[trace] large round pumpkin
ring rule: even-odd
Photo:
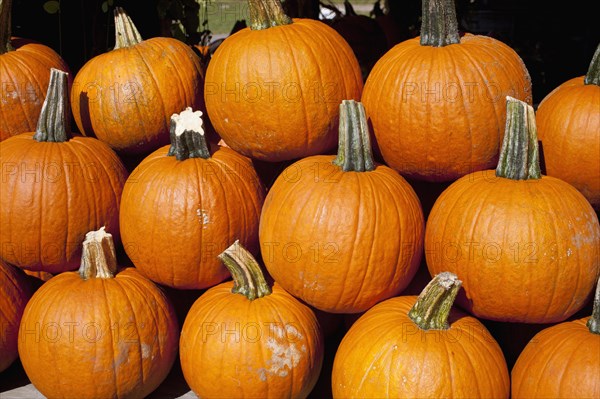
[[[11,10],[12,0],[0,0],[0,81],[1,87],[0,110],[0,141],[14,135],[35,130],[36,125],[48,87],[51,68],[68,71],[68,66],[54,50],[47,46],[20,38],[11,38]]]
[[[9,367],[18,356],[18,351],[17,342],[19,326],[23,312],[28,301],[32,294],[32,287],[23,271],[5,263],[0,259],[0,310],[0,347],[0,373]]]
[[[73,82],[71,104],[76,124],[85,136],[94,136],[107,143],[119,153],[147,154],[169,143],[169,128],[171,115],[188,107],[204,109],[202,92],[204,83],[200,60],[189,46],[173,38],[160,37],[143,40],[127,14],[118,6],[115,10],[116,44],[114,49],[91,59],[79,70]]]
[[[323,337],[315,314],[307,307],[284,290],[276,283],[272,287],[267,283],[259,266],[251,255],[237,241],[219,256],[232,274],[234,282],[226,282],[208,290],[195,302],[187,315],[182,329],[180,343],[180,355],[182,370],[186,381],[199,398],[306,398],[316,384],[323,363]]]
[[[70,115],[68,110],[67,78],[66,73],[53,69],[48,92],[35,133],[25,133],[5,139],[0,147],[0,164],[3,172],[0,187],[0,258],[16,266],[26,269],[55,273],[77,269],[81,252],[81,242],[88,231],[105,226],[108,231],[119,237],[118,219],[121,191],[126,179],[126,171],[117,155],[105,144],[94,138],[71,135],[69,128]]]
[[[133,268],[118,270],[112,238],[103,228],[85,235],[80,271],[61,273],[44,284],[33,296],[25,308],[19,332],[18,350],[25,372],[35,387],[45,396],[51,398],[142,398],[152,392],[166,377],[176,358],[178,334],[177,320],[172,306],[162,291]]]
[[[287,291],[318,309],[334,313],[358,313],[366,310],[379,301],[397,294],[409,284],[417,269],[421,258],[424,221],[419,201],[410,185],[393,169],[373,162],[366,119],[362,105],[353,101],[344,101],[340,106],[340,143],[337,157],[321,155],[304,158],[285,169],[270,189],[261,213],[259,236],[263,260],[270,274]]]
[[[583,307],[590,296],[600,271],[600,225],[593,209],[583,195],[572,186],[557,178],[541,175],[538,157],[538,146],[533,109],[525,103],[509,98],[506,135],[497,169],[469,174],[450,185],[436,201],[427,221],[425,240],[425,251],[427,264],[432,275],[447,270],[456,273],[463,281],[464,295],[459,298],[459,304],[478,317],[500,321],[530,323],[554,323],[564,320]]]
[[[367,79],[361,100],[364,104],[385,162],[404,176],[417,180],[442,182],[451,181],[474,171],[488,169],[496,164],[503,133],[505,119],[504,98],[508,95],[531,103],[531,84],[528,71],[517,53],[505,44],[490,37],[467,34],[459,37],[453,0],[423,0],[421,36],[399,43],[378,60]]]
[[[512,398],[516,399],[535,398],[561,398],[565,399],[578,398],[600,398],[600,280],[596,289],[592,316],[561,323],[546,329],[536,334],[521,353],[511,373],[512,389]]]
[[[419,296],[402,296],[389,299],[376,305],[359,318],[348,331],[341,342],[335,355],[332,376],[333,398],[508,398],[510,386],[508,370],[500,347],[481,322],[475,318],[452,308],[453,301],[460,287],[460,282],[456,276],[450,273],[441,273],[432,280]]]
[[[338,104],[345,99],[360,99],[362,87],[361,71],[357,60],[347,42],[334,30],[320,21],[309,19],[291,19],[284,14],[279,0],[249,0],[250,26],[237,32],[222,43],[212,57],[206,72],[205,97],[207,111],[215,129],[231,148],[251,158],[268,161],[281,161],[301,158],[306,156],[324,153],[335,148],[338,117]]]
[[[596,52],[586,75],[568,80],[550,93],[541,102],[537,111],[537,118],[540,138],[542,145],[546,170],[547,174],[561,179],[571,184],[582,192],[596,210],[600,211],[600,45]]]
[[[171,130],[172,144],[157,150],[142,161],[129,177],[123,190],[120,215],[121,234],[125,251],[140,272],[155,282],[175,288],[188,289],[207,288],[223,281],[230,275],[227,270],[216,257],[237,239],[254,252],[258,252],[258,229],[260,212],[264,199],[264,189],[250,159],[240,155],[229,148],[221,147],[209,152],[202,126],[201,111],[192,112],[189,108],[180,114],[173,115]]]

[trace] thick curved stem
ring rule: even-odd
[[[343,171],[355,171],[359,172],[370,171],[376,168],[373,159],[369,131],[365,110],[362,103],[351,100],[343,100],[340,105],[339,132],[339,140],[337,156],[333,162],[336,165],[341,167]]]
[[[458,27],[455,5],[454,0],[422,0],[422,22],[420,36],[420,44],[424,46],[442,47],[447,45],[460,43],[460,37]]]
[[[104,226],[96,231],[87,232],[83,245],[81,262],[79,270],[80,277],[85,280],[93,278],[100,278],[104,279],[113,278],[117,270],[116,254],[114,245],[112,235],[106,232]]]
[[[590,64],[587,72],[584,78],[584,84],[588,85],[592,84],[600,86],[600,43],[593,56],[592,60]]]
[[[44,103],[43,103],[35,133],[33,138],[40,142],[64,142],[70,139],[70,118],[68,90],[68,73],[52,68],[50,69],[50,79],[48,89]]]
[[[169,149],[168,156],[175,156],[177,160],[182,161],[191,158],[202,158],[206,159],[210,158],[210,153],[207,144],[203,128],[202,111],[192,111],[191,107],[189,107],[179,114],[173,114],[171,118],[170,133],[171,145]]]
[[[407,314],[413,322],[423,330],[444,330],[449,328],[448,319],[450,312],[462,283],[455,274],[448,272],[444,272],[435,276],[423,290],[419,296],[415,304]]]
[[[596,334],[600,334],[600,280],[599,278],[597,285],[593,302],[593,308],[592,315],[588,321],[587,326],[590,332]]]
[[[114,11],[115,31],[115,49],[125,48],[133,46],[139,43],[143,40],[136,27],[127,13],[120,7],[116,7]]]
[[[526,103],[517,99],[511,97],[507,97],[507,106],[506,127],[498,164],[496,171],[496,176],[507,178],[514,180],[532,180],[541,178],[541,171],[539,161],[539,148],[537,134],[537,130],[534,111],[532,107]]]
[[[218,257],[232,274],[234,285],[232,292],[241,294],[252,300],[266,296],[271,294],[271,288],[266,281],[263,273],[260,267],[252,255],[236,240],[233,244],[222,253]]]
[[[0,0],[0,55],[8,52],[14,50],[11,44],[11,20],[12,0]]]
[[[293,22],[291,18],[286,15],[279,0],[248,0],[250,19],[250,29],[257,30],[267,29],[271,27],[280,26],[290,24]]]

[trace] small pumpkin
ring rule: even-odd
[[[511,373],[512,387],[512,398],[518,399],[523,398],[600,398],[600,339],[600,279],[593,302],[593,312],[591,316],[561,323],[548,328],[536,334],[521,353]]]
[[[18,358],[18,346],[17,348],[19,326],[24,309],[33,292],[32,287],[23,271],[10,265],[0,260],[0,310],[0,343],[0,373],[9,367]]]
[[[254,253],[258,252],[258,230],[260,214],[265,195],[264,188],[252,164],[251,160],[224,146],[210,152],[204,135],[202,113],[189,108],[178,114],[173,114],[171,121],[171,145],[162,147],[145,158],[134,170],[125,184],[121,201],[120,216],[121,234],[125,251],[140,272],[157,283],[180,289],[195,289],[208,288],[225,280],[230,274],[216,256],[238,239]]]
[[[457,274],[463,280],[464,294],[459,297],[459,304],[477,317],[496,321],[530,323],[556,323],[566,319],[582,308],[591,296],[595,282],[600,272],[600,226],[596,214],[584,196],[571,185],[557,178],[541,175],[534,113],[532,107],[519,100],[508,98],[506,132],[497,169],[472,173],[456,181],[445,190],[436,201],[427,220],[425,239],[425,251],[428,268],[432,275],[447,270]]]
[[[0,163],[3,173],[0,185],[0,257],[9,263],[24,269],[47,272],[53,274],[77,269],[81,254],[81,244],[87,231],[105,226],[108,231],[114,234],[117,241],[119,236],[118,219],[121,192],[127,176],[127,172],[117,155],[104,143],[96,139],[72,134],[69,125],[70,118],[67,89],[67,73],[52,69],[47,95],[34,133],[25,133],[5,139],[0,147]]]
[[[25,308],[19,331],[18,350],[24,370],[34,386],[46,397],[81,398],[146,397],[165,379],[175,360],[177,352],[178,326],[173,308],[162,291],[133,268],[118,269],[112,236],[102,228],[86,234],[79,271],[61,273],[44,284],[33,296]]]
[[[546,173],[569,183],[581,191],[596,210],[600,211],[600,46],[598,46],[586,75],[571,79],[559,86],[545,97],[540,104],[537,111],[537,116],[539,135],[542,144]]]
[[[531,82],[527,69],[518,54],[504,43],[490,37],[469,34],[459,35],[454,0],[423,0],[421,35],[398,44],[386,53],[374,66],[366,82],[361,100],[372,123],[375,136],[385,162],[407,178],[432,182],[452,181],[471,172],[493,167],[497,162],[505,120],[504,98],[508,95],[531,103]]]
[[[51,67],[68,72],[68,67],[64,60],[51,47],[25,39],[11,37],[11,18],[12,0],[0,0],[0,80],[2,92],[0,102],[0,142],[14,135],[34,131],[48,87]]]
[[[357,320],[342,339],[335,356],[332,375],[333,398],[500,398],[508,398],[510,386],[508,370],[501,349],[484,325],[475,318],[451,307],[462,283],[454,274],[445,272],[435,276],[419,296],[402,296],[389,299],[374,306]]]
[[[169,122],[171,115],[188,107],[204,110],[203,91],[204,80],[199,58],[189,46],[173,38],[159,37],[143,40],[130,18],[121,7],[115,7],[116,44],[113,50],[90,59],[78,72],[73,82],[71,101],[75,122],[84,136],[94,136],[108,144],[120,154],[147,154],[169,143]]]
[[[337,156],[321,155],[304,158],[285,169],[275,182],[267,195],[261,214],[259,236],[263,260],[270,274],[287,291],[314,307],[330,313],[357,313],[365,310],[382,300],[398,294],[408,285],[418,268],[422,254],[424,220],[419,200],[410,185],[394,170],[373,161],[367,122],[362,104],[346,99],[340,106],[339,150]]]
[[[257,398],[306,398],[313,388],[319,376],[323,360],[323,338],[315,313],[284,290],[276,283],[270,286],[265,279],[259,265],[249,252],[236,241],[219,256],[233,276],[233,281],[223,283],[206,291],[194,304],[187,315],[182,329],[180,341],[180,359],[185,380],[198,397]]]
[[[301,18],[292,20],[284,13],[279,0],[248,0],[250,26],[226,38],[213,55],[207,69],[204,95],[208,114],[216,131],[231,148],[250,158],[273,162],[290,160],[327,152],[335,147],[338,116],[338,104],[345,99],[360,99],[363,84],[359,64],[347,42],[329,26],[317,20]]]

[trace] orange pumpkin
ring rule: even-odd
[[[198,397],[251,398],[306,398],[313,388],[319,376],[323,359],[323,339],[317,319],[312,311],[285,291],[276,282],[272,287],[267,283],[259,266],[251,255],[237,241],[219,256],[233,276],[233,282],[226,282],[208,290],[195,302],[187,315],[182,329],[180,343],[180,359],[185,380]]]
[[[517,53],[505,44],[490,37],[467,34],[459,36],[453,0],[423,0],[421,36],[407,40],[395,46],[376,62],[366,82],[362,98],[385,162],[406,177],[433,182],[451,181],[472,172],[492,167],[496,164],[505,121],[504,98],[508,95],[531,103],[531,83],[527,69]]]
[[[0,347],[0,373],[9,367],[18,356],[17,340],[19,327],[22,315],[26,305],[32,294],[32,287],[24,273],[20,270],[0,260],[0,310]]]
[[[523,102],[509,98],[507,102],[507,124],[506,133],[497,169],[477,172],[463,177],[448,187],[436,201],[427,221],[424,252],[431,275],[447,270],[457,274],[463,281],[464,295],[459,298],[459,304],[478,317],[499,321],[530,323],[553,323],[565,320],[584,306],[592,293],[595,281],[600,273],[600,225],[593,209],[583,195],[572,186],[557,178],[541,175],[538,156],[538,146],[533,109]]]
[[[52,398],[89,398],[144,397],[153,391],[165,379],[175,360],[177,351],[178,327],[174,310],[162,291],[133,268],[128,268],[118,271],[112,237],[102,228],[86,235],[79,272],[63,272],[44,284],[32,297],[25,309],[19,331],[18,350],[25,372],[33,384],[44,396]]]
[[[284,161],[327,152],[335,147],[338,116],[338,104],[345,99],[359,99],[363,87],[359,64],[348,43],[334,30],[320,21],[311,19],[292,19],[284,14],[279,0],[248,0],[251,25],[239,31],[224,40],[212,57],[206,72],[205,99],[208,114],[217,132],[232,149],[252,158],[267,161]]]
[[[88,231],[104,226],[118,238],[118,217],[121,192],[127,176],[125,168],[115,153],[105,144],[96,139],[72,135],[69,127],[70,115],[68,111],[67,76],[64,72],[52,69],[48,91],[35,133],[24,133],[5,140],[0,148],[0,163],[3,173],[0,187],[0,258],[18,267],[35,271],[44,271],[52,274],[77,269],[81,252],[81,242]]]
[[[410,185],[393,169],[373,162],[367,123],[362,104],[352,101],[344,101],[340,106],[339,150],[337,157],[321,155],[305,158],[286,168],[271,187],[262,210],[259,235],[263,260],[270,274],[287,291],[318,309],[333,313],[356,313],[366,310],[378,302],[397,294],[407,286],[415,274],[421,258],[424,222],[420,203]]]
[[[180,114],[173,115],[171,125],[171,145],[157,150],[142,161],[129,177],[123,190],[120,215],[121,234],[125,251],[140,272],[155,282],[175,288],[186,289],[208,288],[225,280],[229,275],[228,271],[219,261],[217,256],[237,239],[254,252],[258,252],[258,229],[260,212],[264,199],[264,189],[250,160],[228,148],[222,147],[210,152],[205,140],[200,111],[193,112],[189,108]]]
[[[600,282],[599,280],[593,305],[593,312],[591,316],[558,324],[539,332],[527,345],[519,357],[511,373],[512,387],[512,398],[518,399],[523,398],[600,398]]]
[[[20,38],[11,38],[11,10],[12,0],[0,0],[0,80],[1,88],[0,111],[0,141],[21,133],[30,132],[35,129],[49,83],[50,69],[53,68],[68,71],[68,66],[54,50],[47,46]]]
[[[147,154],[169,143],[169,123],[171,115],[188,107],[204,109],[202,92],[204,83],[200,60],[189,46],[173,38],[160,37],[143,40],[129,17],[122,8],[116,7],[115,12],[116,45],[114,49],[91,59],[79,70],[73,82],[71,101],[75,121],[82,134],[95,137],[109,144],[113,149],[122,154]]]
[[[600,45],[596,51],[586,75],[568,80],[550,93],[541,102],[537,111],[537,118],[540,138],[542,145],[546,170],[547,174],[568,182],[581,191],[596,210],[600,211]]]
[[[462,283],[451,273],[441,273],[433,278],[419,296],[402,296],[389,299],[374,306],[356,321],[345,335],[336,352],[332,375],[333,398],[508,398],[510,386],[508,370],[500,347],[481,322],[475,318],[451,308]]]

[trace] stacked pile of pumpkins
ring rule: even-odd
[[[510,47],[489,37],[458,33],[453,0],[423,0],[421,36],[398,44],[379,59],[364,84],[356,56],[337,32],[319,21],[288,18],[278,0],[249,0],[250,26],[225,39],[204,71],[191,48],[173,38],[142,39],[125,11],[115,9],[116,44],[114,50],[93,58],[72,77],[65,63],[50,48],[10,36],[10,1],[0,0],[0,80],[3,84],[0,112],[0,192],[0,371],[19,357],[30,380],[45,397],[145,397],[160,385],[179,356],[185,381],[199,397],[308,397],[322,372],[326,319],[333,314],[356,315],[337,350],[331,376],[333,397],[501,397],[576,397],[600,397],[600,290],[591,301],[600,274],[600,95],[600,50],[596,51],[587,74],[567,82],[548,95],[535,112],[531,105],[531,84],[525,65]],[[554,325],[538,334],[522,352],[510,374],[502,349],[480,320]],[[181,321],[166,290],[203,290]],[[447,185],[430,210],[412,187],[419,182]],[[418,286],[419,297],[407,294],[421,264],[433,277]],[[593,316],[572,320],[590,301]],[[25,272],[43,280],[34,294]],[[79,134],[70,129],[73,116]]]

